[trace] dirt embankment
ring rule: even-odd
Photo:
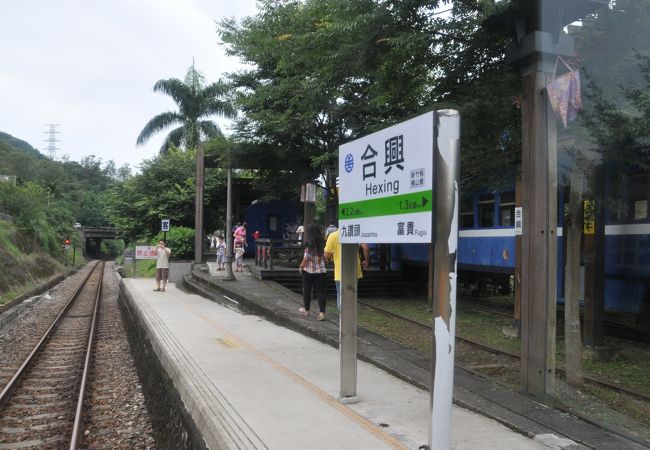
[[[50,255],[33,242],[35,241],[24,236],[11,225],[0,222],[0,304],[5,303],[41,284],[53,276],[64,272],[63,262],[58,260]]]

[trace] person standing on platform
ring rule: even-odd
[[[318,299],[319,309],[318,321],[325,320],[326,295],[325,288],[326,274],[324,249],[325,241],[320,228],[317,224],[313,223],[307,226],[307,239],[304,246],[304,251],[303,258],[300,264],[299,269],[301,273],[303,282],[303,301],[304,307],[299,309],[299,312],[308,317],[312,298],[312,290]]]
[[[303,241],[304,229],[303,225],[299,225],[296,230],[297,238],[300,243]]]
[[[245,222],[235,230],[233,234],[234,240],[234,245],[236,246],[238,242],[241,243],[243,249],[247,246],[246,237],[247,239],[246,233],[247,223]]]
[[[169,257],[171,254],[171,249],[167,248],[164,240],[160,240],[157,247],[156,251],[157,255],[156,274],[155,278],[157,287],[154,291],[165,291],[166,285],[168,281],[169,269]],[[162,282],[162,290],[161,287],[161,280]]]
[[[340,286],[341,274],[341,255],[340,232],[339,228],[328,236],[324,251],[327,260],[332,260],[334,264],[334,277],[337,294],[337,308],[341,311],[341,290]],[[357,251],[357,278],[359,279],[363,277],[363,270],[367,269],[369,260],[369,248],[367,244],[361,243],[359,246],[364,254],[364,259],[362,264]]]

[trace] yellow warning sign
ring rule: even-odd
[[[584,218],[583,225],[583,233],[586,235],[593,235],[595,232],[595,221],[594,200],[584,200],[583,203]]]

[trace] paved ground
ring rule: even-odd
[[[454,402],[458,405],[491,418],[526,436],[533,437],[551,447],[575,450],[588,448],[607,449],[648,449],[638,438],[631,440],[602,428],[590,421],[581,419],[568,413],[540,403],[534,399],[457,368],[455,372]],[[260,315],[273,322],[319,340],[331,346],[338,346],[338,316],[335,311],[328,310],[326,322],[318,322],[312,318],[306,319],[297,313],[297,308],[303,303],[300,296],[276,283],[260,280],[246,272],[237,274],[237,281],[225,281],[223,272],[214,272],[211,276],[205,266],[195,268],[185,280],[185,286],[215,301],[230,305],[235,305],[240,309]],[[379,367],[401,379],[426,390],[429,389],[431,361],[423,354],[360,327],[358,331],[358,357]]]
[[[300,449],[343,449],[416,448],[427,442],[428,391],[405,382],[368,363],[360,362],[358,368],[360,403],[345,406],[338,401],[338,351],[329,345],[272,323],[260,316],[245,314],[197,295],[189,294],[169,284],[167,292],[154,292],[151,279],[125,279],[124,284],[149,327],[157,352],[165,352],[163,359],[186,403],[196,416],[198,425],[206,430],[207,439],[218,440],[213,431],[220,429],[229,448],[235,442],[243,448]],[[455,449],[543,449],[548,447],[516,433],[495,421],[455,406],[453,412],[452,436]]]

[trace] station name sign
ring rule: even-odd
[[[432,239],[433,176],[434,172],[433,162],[435,114],[430,112],[343,145],[339,149],[339,219],[340,237],[341,243],[430,243]]]

